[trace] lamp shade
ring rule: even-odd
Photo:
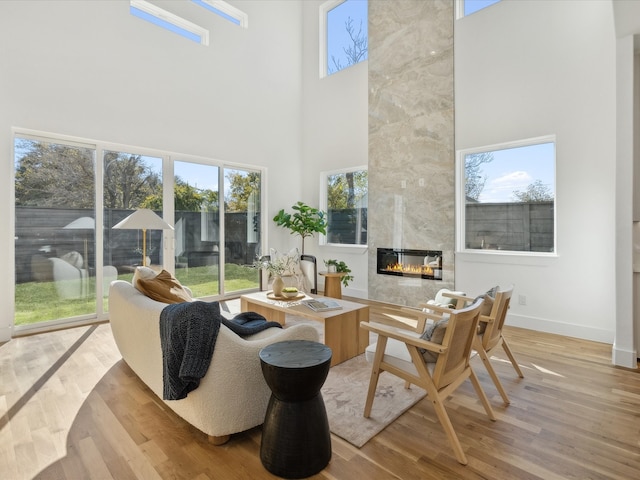
[[[173,230],[173,227],[163,220],[163,219],[150,209],[139,209],[112,227],[115,229],[143,229],[160,230],[169,229]]]
[[[95,222],[94,218],[90,217],[80,217],[62,228],[67,229],[84,229],[91,230],[95,229]]]

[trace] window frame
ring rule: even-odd
[[[321,210],[328,213],[328,205],[327,184],[329,175],[344,174],[351,172],[362,171],[368,171],[368,165],[358,165],[360,166],[349,167],[327,171],[320,172],[320,186],[319,190],[320,194],[320,199],[319,204]],[[319,234],[319,246],[332,247],[365,251],[368,249],[368,233],[367,236],[367,244],[357,244],[333,243],[328,241],[327,235]],[[367,197],[368,195],[368,178],[367,180]],[[329,226],[327,223],[327,233],[329,233]],[[329,221],[327,217],[327,222]]]
[[[558,212],[557,181],[557,140],[555,134],[542,136],[489,145],[458,150],[456,154],[456,254],[471,254],[528,257],[558,257],[558,240],[557,236]],[[466,197],[465,193],[466,177],[465,159],[466,155],[483,153],[522,147],[539,145],[552,142],[554,149],[553,181],[554,185],[553,251],[549,252],[518,250],[478,249],[466,247]]]
[[[222,0],[192,0],[192,2],[218,15],[233,24],[245,29],[248,29],[248,14],[237,8]]]
[[[185,19],[175,14],[161,8],[145,0],[130,0],[130,14],[135,17],[146,21],[166,30],[179,35],[187,39],[204,46],[209,46],[209,30]],[[136,13],[140,11],[143,15]],[[152,18],[146,18],[147,15]]]
[[[328,13],[335,8],[348,1],[349,0],[329,0],[319,5],[319,78],[322,79],[330,76],[328,69]],[[338,73],[349,68],[345,67],[333,73]],[[368,54],[366,59],[357,63],[368,60]],[[367,34],[367,43],[368,41],[368,32]]]

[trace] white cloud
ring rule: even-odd
[[[480,202],[504,202],[513,200],[512,195],[515,190],[523,190],[534,181],[531,176],[527,171],[515,171],[500,176],[496,178],[488,178],[487,183],[480,197]]]

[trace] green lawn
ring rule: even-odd
[[[16,285],[15,308],[15,325],[23,325],[36,323],[44,321],[94,314],[96,310],[95,298],[79,299],[60,299],[57,294],[54,282],[29,282]],[[216,267],[208,267],[204,266],[178,270],[177,277],[181,283],[192,290],[194,298],[214,295],[218,293],[219,280]],[[227,264],[225,271],[225,290],[227,294],[231,292],[255,288],[259,285],[256,269],[234,264]],[[89,278],[89,288],[90,292],[95,292],[95,278]],[[124,274],[117,277],[122,280],[131,281],[133,274]],[[105,296],[105,311],[107,299]]]

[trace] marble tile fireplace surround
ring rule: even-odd
[[[454,1],[397,0],[393,2],[381,0],[369,0],[369,51],[368,70],[369,104],[368,289],[369,299],[405,305],[414,305],[433,297],[440,288],[452,288],[454,284],[455,201],[454,92],[453,49]],[[406,252],[426,248],[440,253],[439,279],[425,275],[382,274],[378,269],[378,249]],[[418,256],[416,263],[423,264],[425,255]]]

